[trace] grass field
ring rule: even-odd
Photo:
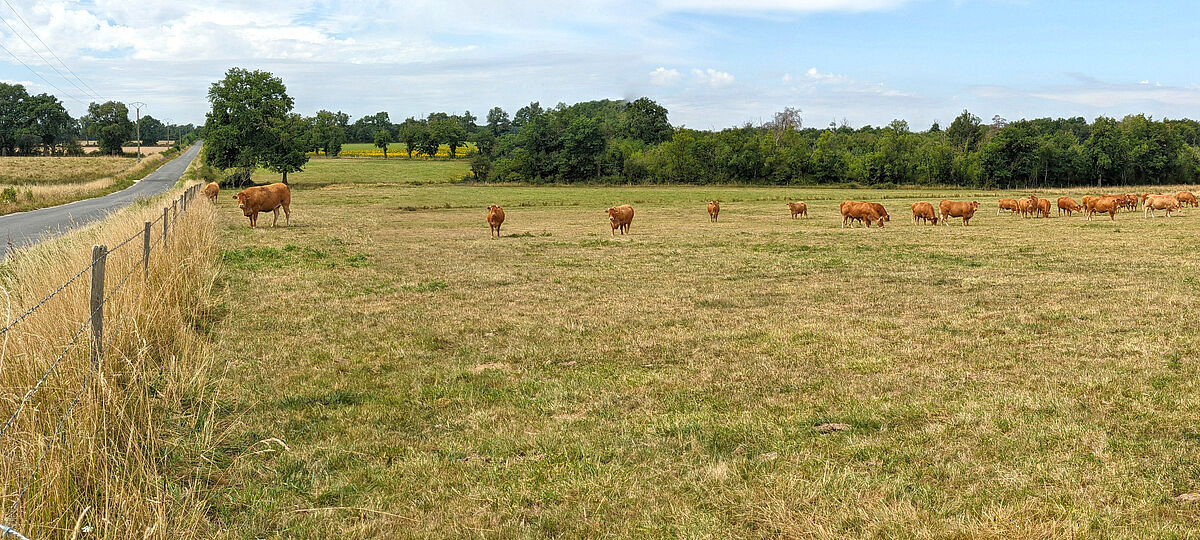
[[[10,189],[11,199],[0,197],[0,215],[48,207],[105,195],[125,188],[153,171],[178,153],[158,151],[144,157],[140,165],[135,158],[113,157],[0,157],[0,195]]]
[[[342,146],[340,157],[364,158],[365,157],[383,159],[383,150],[377,147],[372,143],[347,143]],[[391,143],[388,148],[388,159],[399,158],[408,159],[406,151],[407,146],[403,143]],[[463,158],[471,148],[474,148],[474,143],[465,143],[457,148],[456,158]],[[449,145],[440,145],[436,157],[441,158],[449,158]],[[414,159],[428,159],[424,157],[419,157],[414,154]]]
[[[229,429],[211,472],[213,525],[227,538],[540,537],[832,538],[837,537],[1191,537],[1200,527],[1200,507],[1174,498],[1200,488],[1200,390],[1197,374],[1200,209],[1153,221],[1132,212],[1088,223],[1082,217],[1033,220],[994,213],[998,193],[757,188],[517,187],[376,184],[372,176],[314,162],[296,181],[291,228],[250,230],[231,200],[219,200],[223,272],[216,288],[227,315],[214,326],[214,347],[228,371],[219,409]],[[970,196],[984,203],[970,227],[914,226],[908,218],[910,202]],[[894,217],[885,229],[841,229],[837,206],[844,199],[881,201]],[[637,211],[630,236],[611,237],[604,208],[629,201]],[[488,238],[486,205],[504,204],[508,215],[501,239]],[[808,200],[811,219],[789,220],[784,200]],[[433,173],[392,169],[399,184],[422,182]],[[722,200],[721,222],[709,224],[704,202]],[[821,433],[817,425],[843,423],[849,430]]]

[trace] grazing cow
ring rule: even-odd
[[[634,211],[629,204],[609,208],[606,212],[610,218],[610,225],[612,229],[612,235],[615,236],[615,232],[619,229],[623,235],[628,233],[634,215]]]
[[[290,190],[286,184],[276,183],[264,186],[250,187],[233,196],[238,202],[238,206],[249,219],[251,227],[256,227],[259,212],[273,211],[274,215],[272,227],[276,226],[280,208],[285,212],[285,226],[290,226]]]
[[[938,222],[938,218],[931,203],[922,201],[911,204],[914,224],[919,224],[918,219],[922,222],[930,222],[936,226]]]
[[[1175,210],[1179,209],[1181,205],[1179,201],[1176,197],[1168,195],[1150,195],[1143,203],[1144,217],[1155,217],[1154,210],[1166,210],[1167,217],[1171,217],[1171,213]]]
[[[1198,203],[1196,198],[1192,192],[1188,191],[1179,191],[1175,196],[1178,202],[1183,206],[1189,206],[1196,207]]]
[[[1002,210],[1007,210],[1013,212],[1020,212],[1020,207],[1018,201],[1014,199],[1000,199],[998,203],[997,215],[999,215]]]
[[[977,201],[966,202],[956,201],[944,200],[939,203],[940,219],[943,225],[948,225],[948,218],[953,217],[961,217],[963,220],[963,226],[969,226],[969,221],[973,216],[979,205]]]
[[[1027,217],[1033,213],[1036,206],[1036,202],[1031,202],[1030,198],[1022,198],[1018,200],[1018,205],[1019,211],[1022,217]]]
[[[505,214],[502,208],[497,205],[491,205],[487,207],[488,212],[487,217],[487,221],[490,227],[490,236],[494,234],[495,237],[500,237],[500,230],[505,218]]]
[[[1057,203],[1058,209],[1058,213],[1060,217],[1064,210],[1070,217],[1075,212],[1080,211],[1082,207],[1071,197],[1068,196],[1058,197]]]
[[[791,202],[787,203],[793,219],[795,219],[797,215],[802,215],[807,218],[807,207],[805,202]]]
[[[844,228],[849,220],[851,228],[853,225],[853,221],[860,221],[865,223],[868,229],[872,223],[876,223],[880,228],[884,227],[885,218],[879,211],[874,203],[851,201],[844,201],[841,206]]]
[[[717,221],[720,208],[719,202],[714,200],[709,202],[707,207],[710,218],[710,222],[715,222]]]
[[[217,199],[219,192],[219,185],[215,182],[211,182],[204,187],[202,192],[211,202],[215,203]]]
[[[1120,200],[1116,197],[1112,196],[1090,197],[1084,197],[1087,219],[1089,222],[1094,213],[1108,213],[1110,216],[1110,220],[1115,221],[1115,215],[1120,205]]]
[[[882,217],[883,221],[887,221],[890,222],[890,217],[887,212],[881,204],[877,203],[866,203],[871,205],[876,211]]]
[[[1138,206],[1139,199],[1138,195],[1133,193],[1128,193],[1130,194],[1125,194],[1125,198],[1129,207],[1131,211],[1135,211]]]
[[[1048,199],[1038,198],[1037,208],[1039,213],[1041,214],[1043,218],[1049,218],[1049,211],[1051,207],[1051,203]]]

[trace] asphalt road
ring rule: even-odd
[[[46,238],[57,236],[76,228],[102,219],[108,215],[129,205],[138,198],[151,196],[164,192],[173,187],[199,152],[202,144],[196,143],[182,154],[128,188],[105,196],[79,201],[59,206],[14,214],[0,217],[0,260],[6,256],[9,246],[22,247],[34,244]]]

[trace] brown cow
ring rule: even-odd
[[[1069,217],[1073,212],[1077,212],[1081,210],[1081,206],[1071,197],[1068,196],[1058,197],[1057,204],[1059,217],[1065,210]]]
[[[1036,201],[1031,202],[1031,198],[1020,198],[1018,202],[1019,211],[1023,218],[1033,214],[1036,208]]]
[[[793,219],[795,219],[797,215],[802,215],[807,218],[807,207],[805,202],[791,202],[787,203]]]
[[[918,220],[925,222],[930,222],[936,226],[938,222],[938,218],[931,203],[922,201],[911,204],[914,224],[918,224]]]
[[[890,217],[887,212],[881,204],[877,203],[866,203],[871,205],[876,211],[882,217],[883,221],[887,221],[890,222]]]
[[[1051,207],[1051,203],[1048,199],[1038,198],[1038,202],[1037,207],[1038,211],[1044,219],[1049,217],[1049,211]]]
[[[848,220],[853,228],[853,221],[860,221],[865,223],[868,229],[872,223],[876,223],[879,227],[883,228],[885,219],[874,203],[851,201],[846,201],[841,204],[841,209],[843,216],[843,227],[845,227]]]
[[[963,226],[969,225],[969,221],[973,216],[979,205],[977,201],[966,202],[956,201],[944,200],[939,203],[940,218],[943,225],[948,225],[948,218],[953,217],[962,217],[963,221]]]
[[[1089,222],[1094,213],[1108,213],[1110,216],[1110,220],[1115,221],[1115,214],[1120,206],[1121,202],[1117,197],[1111,196],[1092,197],[1084,197],[1087,219]]]
[[[997,215],[999,215],[1002,210],[1008,210],[1012,212],[1020,212],[1020,207],[1018,201],[1014,199],[1000,199],[998,203]]]
[[[1189,206],[1196,207],[1198,203],[1196,198],[1192,192],[1188,191],[1179,191],[1175,196],[1178,202],[1183,206]]]
[[[285,226],[290,226],[290,204],[291,200],[290,191],[287,185],[282,183],[277,183],[264,186],[250,187],[233,196],[238,202],[238,206],[249,219],[252,227],[256,227],[259,212],[273,211],[274,215],[272,227],[276,226],[280,207],[285,212]]]
[[[202,192],[211,202],[215,203],[217,199],[219,192],[219,185],[215,182],[211,182],[204,187]]]
[[[1138,195],[1133,193],[1129,193],[1124,195],[1127,202],[1128,206],[1131,210],[1136,210],[1138,206],[1139,199]]]
[[[628,233],[634,215],[634,211],[629,204],[609,208],[606,212],[610,218],[610,225],[612,229],[612,235],[615,236],[615,232],[619,229],[623,235]]]
[[[497,205],[491,205],[487,207],[488,212],[487,217],[487,221],[490,227],[490,236],[494,234],[495,237],[500,237],[500,230],[505,218],[505,214],[502,208]]]
[[[714,200],[709,202],[707,207],[710,218],[710,222],[715,222],[717,221],[720,208],[719,202]]]
[[[1144,213],[1144,217],[1154,218],[1154,210],[1166,210],[1167,217],[1171,217],[1171,213],[1175,210],[1179,209],[1181,205],[1176,197],[1168,195],[1151,195],[1145,200],[1143,205]]]

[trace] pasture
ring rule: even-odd
[[[291,228],[250,228],[227,195],[218,200],[222,271],[215,290],[225,315],[213,326],[214,349],[228,370],[219,397],[225,444],[212,456],[213,522],[226,538],[513,537],[1162,537],[1195,535],[1200,508],[1175,497],[1200,489],[1200,387],[1197,382],[1200,209],[1185,209],[1169,220],[1121,212],[1116,221],[995,215],[997,198],[1025,195],[1018,192],[707,187],[552,187],[419,185],[435,173],[400,170],[385,181],[349,173],[332,159],[295,176]],[[913,226],[908,205],[947,198],[982,202],[970,227]],[[882,202],[893,217],[884,229],[841,229],[837,204],[846,199]],[[626,202],[636,209],[630,235],[611,237],[605,209]],[[500,239],[489,238],[485,207],[501,204],[507,215]],[[790,220],[785,201],[806,200],[811,218]],[[710,224],[705,203],[721,200],[720,221]]]
[[[178,153],[164,152],[160,150],[144,156],[140,165],[135,157],[94,156],[82,157],[32,157],[16,156],[0,157],[0,215],[43,208],[108,194],[124,188],[154,171],[157,167]]]

